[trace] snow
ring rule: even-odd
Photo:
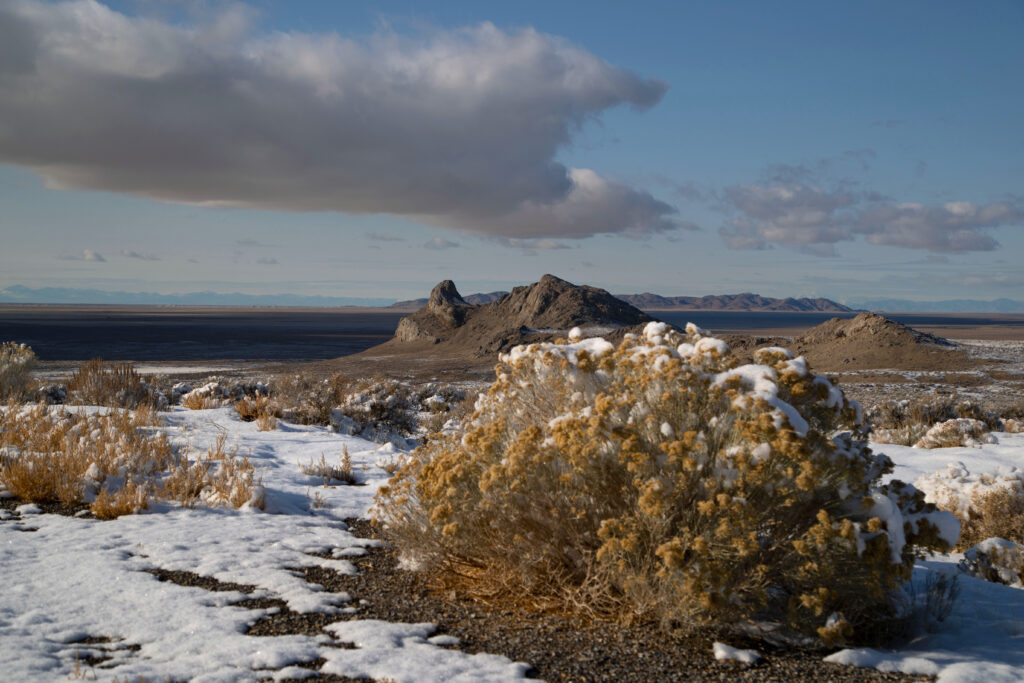
[[[879,670],[936,676],[939,683],[995,683],[1024,680],[1024,589],[990,582],[963,573],[958,567],[964,555],[954,554],[930,557],[915,566],[912,580],[924,594],[929,576],[939,574],[957,576],[961,591],[950,615],[943,622],[930,624],[929,629],[898,649],[888,650],[866,648],[844,649],[826,658],[829,662],[875,668]],[[912,482],[928,494],[929,499],[952,493],[967,496],[986,487],[1004,486],[1018,474],[1014,467],[1024,465],[1024,434],[998,434],[997,444],[927,450],[886,444],[874,444],[873,449],[886,453],[896,465],[889,478]]]
[[[309,676],[310,670],[300,666],[321,657],[327,661],[322,671],[351,676],[370,675],[398,680],[506,680],[523,677],[529,667],[492,654],[470,655],[450,648],[451,637],[430,641],[434,625],[386,624],[358,618],[358,608],[347,594],[330,592],[303,579],[294,569],[317,566],[349,574],[357,572],[350,559],[379,542],[353,536],[342,519],[366,516],[378,487],[390,477],[380,466],[396,451],[358,438],[336,434],[323,428],[280,423],[277,431],[258,432],[255,423],[242,423],[231,408],[197,411],[178,410],[165,414],[166,432],[177,445],[203,451],[226,433],[226,451],[236,447],[256,464],[266,490],[266,511],[196,507],[191,509],[160,502],[144,513],[106,521],[41,513],[37,505],[22,505],[0,520],[0,570],[5,578],[0,596],[0,667],[5,680],[66,681],[79,656],[112,656],[97,672],[102,680],[161,680],[236,681]],[[339,620],[330,630],[343,640],[363,643],[356,651],[333,648],[330,636],[246,636],[245,629],[268,612],[230,606],[244,597],[277,597],[293,611],[338,614]],[[360,486],[324,487],[321,479],[304,474],[299,465],[324,454],[334,458],[344,446],[349,451]],[[144,570],[158,569],[190,571],[222,581],[256,586],[256,593],[215,592],[163,582]],[[76,644],[86,637],[112,639],[110,644]],[[33,531],[26,533],[18,519],[31,514]],[[319,494],[326,506],[314,506],[314,494]],[[357,621],[343,621],[354,610]]]
[[[755,664],[762,659],[759,653],[753,650],[735,648],[721,642],[714,642],[712,646],[713,654],[716,660],[721,661],[735,661],[750,664]]]
[[[236,448],[255,463],[266,491],[266,511],[198,507],[190,509],[160,502],[146,512],[109,521],[45,514],[35,505],[19,505],[14,511],[0,510],[0,667],[5,680],[64,681],[74,670],[76,657],[111,656],[99,673],[101,679],[228,681],[308,677],[312,672],[302,664],[324,658],[323,673],[412,681],[451,680],[478,681],[523,679],[529,666],[489,653],[466,654],[452,636],[437,633],[436,624],[391,623],[359,618],[360,605],[347,594],[329,592],[297,575],[294,568],[322,566],[345,574],[357,571],[351,561],[377,542],[350,534],[343,519],[367,516],[377,489],[390,477],[383,469],[401,450],[319,428],[280,422],[277,431],[259,432],[254,423],[242,423],[231,408],[191,411],[178,408],[166,413],[164,430],[175,444],[203,452],[226,434],[225,450]],[[959,571],[959,553],[920,560],[912,578],[923,596],[930,576],[958,575],[961,592],[951,614],[896,649],[845,649],[830,656],[827,661],[935,676],[941,681],[992,683],[1024,679],[1024,589],[984,581]],[[928,450],[874,444],[896,463],[892,478],[914,483],[931,496],[954,494],[961,496],[1019,479],[1024,462],[1024,434],[998,433],[998,444]],[[209,591],[158,581],[147,569],[185,570],[222,581],[257,586],[253,596],[283,599],[290,610],[338,615],[327,631],[333,636],[246,636],[247,627],[268,612],[231,606],[242,593]],[[324,487],[322,479],[302,473],[300,465],[324,455],[332,461],[345,447],[350,454],[359,485]],[[713,654],[735,660],[744,651],[718,643]],[[773,381],[763,369],[746,369],[746,382]],[[109,643],[81,644],[86,637],[111,639]],[[356,649],[337,648],[337,641],[355,643]]]

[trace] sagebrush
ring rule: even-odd
[[[483,598],[624,619],[652,619],[679,626],[773,622],[831,643],[865,636],[879,621],[898,617],[897,588],[909,577],[914,558],[926,550],[945,550],[956,542],[956,518],[925,502],[921,492],[901,482],[878,483],[893,465],[885,455],[874,455],[858,437],[864,428],[860,412],[832,382],[809,371],[804,360],[778,348],[759,350],[755,365],[739,366],[725,344],[690,325],[685,336],[652,322],[641,338],[629,334],[617,350],[601,339],[519,347],[501,358],[495,381],[459,432],[438,438],[416,450],[378,497],[376,512],[409,564],[429,571],[435,580]]]
[[[31,384],[31,373],[37,361],[34,351],[27,345],[14,342],[5,342],[0,347],[0,399],[5,401],[9,399],[20,400],[27,392]]]

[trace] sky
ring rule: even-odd
[[[1024,298],[1024,50],[1024,3],[1010,2],[631,2],[370,2],[0,1],[0,285],[164,293],[205,291],[403,299],[425,296],[438,281],[452,278],[463,293],[508,289],[550,274],[617,292],[698,295],[751,291],[770,296],[822,296],[851,304],[883,296],[918,300]]]

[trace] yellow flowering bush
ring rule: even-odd
[[[863,415],[832,382],[809,371],[805,361],[780,348],[761,349],[754,364],[739,365],[725,343],[690,324],[683,335],[660,323],[650,323],[641,336],[628,335],[617,349],[603,339],[581,339],[576,329],[565,342],[518,347],[500,358],[496,380],[458,433],[441,437],[416,450],[378,497],[376,516],[386,523],[407,564],[431,571],[437,581],[481,597],[584,612],[626,620],[653,619],[682,627],[696,624],[781,626],[830,642],[849,640],[868,625],[893,614],[895,589],[909,577],[914,557],[926,549],[946,549],[956,542],[959,527],[954,517],[925,502],[922,493],[903,483],[878,484],[893,465],[886,456],[873,454],[862,441]]]

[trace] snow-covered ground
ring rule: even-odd
[[[201,411],[177,410],[166,415],[167,431],[177,441],[203,452],[225,433],[228,451],[235,445],[255,463],[267,489],[266,511],[177,507],[160,503],[146,512],[108,522],[32,512],[35,506],[22,506],[20,517],[0,514],[0,678],[7,681],[67,680],[78,658],[114,655],[102,668],[81,667],[89,679],[230,681],[309,676],[313,671],[294,666],[323,657],[322,672],[406,681],[499,680],[522,678],[528,666],[495,655],[469,655],[443,646],[450,638],[431,643],[432,624],[389,624],[371,620],[341,620],[329,629],[341,640],[357,644],[357,649],[332,648],[330,636],[244,636],[246,628],[266,612],[229,606],[243,597],[279,597],[295,612],[357,612],[348,595],[324,592],[287,568],[320,566],[351,574],[357,570],[346,558],[360,555],[375,542],[349,534],[343,518],[366,516],[377,488],[390,477],[380,466],[395,457],[394,448],[316,428],[281,423],[277,431],[258,432],[255,423],[242,423],[232,408]],[[322,480],[302,473],[299,465],[321,457],[335,462],[343,446],[349,451],[359,485],[324,488]],[[143,569],[186,570],[223,581],[258,586],[257,594],[212,592],[161,581]],[[80,644],[86,639],[111,639],[109,644]],[[330,554],[328,560],[309,553]]]
[[[176,410],[166,414],[166,431],[176,441],[203,452],[225,433],[228,450],[236,446],[256,463],[266,489],[266,511],[181,507],[160,503],[144,513],[107,522],[33,512],[34,506],[24,506],[18,516],[0,511],[0,670],[5,681],[66,680],[75,669],[76,657],[113,656],[103,667],[84,671],[97,679],[230,681],[309,676],[314,672],[300,665],[323,657],[322,672],[402,681],[523,679],[529,667],[492,654],[469,655],[448,647],[450,636],[433,637],[434,625],[389,623],[358,619],[358,607],[344,594],[324,592],[288,568],[319,566],[350,573],[357,571],[347,558],[361,555],[376,542],[351,535],[342,519],[366,516],[377,488],[389,478],[382,466],[395,458],[395,449],[321,428],[280,423],[278,431],[258,432],[255,423],[242,423],[232,408],[201,411]],[[1024,681],[1024,591],[961,575],[961,595],[950,618],[896,651],[845,650],[830,656],[831,661],[939,676],[940,681]],[[357,649],[333,648],[330,636],[247,636],[243,632],[267,611],[230,606],[244,595],[162,583],[144,569],[186,570],[223,581],[258,586],[255,596],[278,597],[294,611],[337,613],[340,619],[327,629],[340,640],[357,644]],[[897,462],[895,477],[912,482],[959,462],[972,473],[993,473],[1024,464],[1024,435],[997,434],[999,444],[928,451],[889,445],[874,446]],[[303,473],[299,465],[321,458],[335,461],[344,446],[350,454],[360,485],[323,488],[322,481]],[[931,572],[957,573],[958,555],[921,561],[913,579],[923,585]]]

